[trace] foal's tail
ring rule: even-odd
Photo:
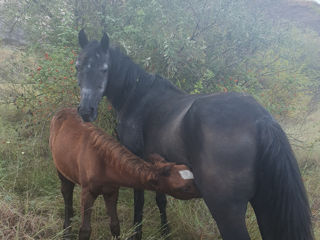
[[[259,226],[263,239],[274,240],[313,240],[310,208],[296,159],[286,136],[279,124],[270,118],[266,118],[257,122],[257,138],[258,142],[257,175],[258,183],[257,188],[257,192],[251,202],[256,214]]]

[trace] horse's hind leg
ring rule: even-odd
[[[63,196],[64,200],[65,208],[65,218],[63,226],[63,229],[65,229],[64,236],[64,238],[68,237],[68,236],[70,233],[71,228],[70,230],[71,219],[73,216],[73,192],[75,184],[67,179],[58,171],[58,175],[61,181],[61,192]]]
[[[94,202],[97,197],[97,195],[92,194],[88,189],[82,188],[81,193],[81,211],[82,221],[81,226],[79,232],[79,240],[87,240],[90,238],[91,232],[91,217],[92,209]]]
[[[165,235],[167,240],[168,239],[170,238],[166,235],[168,235],[170,231],[169,226],[167,221],[166,208],[167,202],[166,195],[162,193],[157,192],[156,195],[156,202],[160,212],[161,222],[161,232],[164,237]]]
[[[109,215],[110,219],[110,228],[112,236],[118,238],[120,234],[120,227],[117,212],[117,202],[118,198],[119,190],[117,190],[108,194],[110,193],[107,193],[103,195],[105,203],[107,210],[107,214]]]
[[[253,181],[254,175],[252,175],[250,171],[239,171],[241,174],[236,171],[232,171],[229,169],[223,169],[219,171],[215,171],[216,168],[209,166],[207,171],[196,167],[194,167],[195,181],[205,202],[217,224],[223,240],[250,240],[245,221],[245,216],[247,208],[248,200],[252,198],[254,186]]]
[[[204,196],[204,200],[216,222],[223,240],[250,240],[249,234],[248,234],[245,221],[245,215],[247,207],[247,202],[233,202],[226,198],[224,201],[216,201],[212,199],[216,196]]]

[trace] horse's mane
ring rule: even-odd
[[[137,64],[132,61],[129,56],[121,52],[120,48],[110,48],[111,59],[111,63],[110,78],[122,83],[123,87],[122,91],[122,95],[126,96],[130,95],[133,91],[136,96],[140,96],[150,91],[151,87],[157,89],[156,93],[167,92],[169,89],[182,94],[183,91],[179,89],[173,84],[168,80],[164,78],[159,75],[153,75],[148,73],[144,70]],[[117,98],[112,101],[115,108],[121,106],[125,100],[124,98]]]

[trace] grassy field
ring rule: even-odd
[[[24,87],[19,85],[19,78],[23,77],[24,72],[21,68],[18,75],[11,75],[5,72],[0,73],[0,197],[0,239],[61,239],[64,208],[63,201],[60,191],[60,186],[48,147],[48,122],[33,123],[31,115],[24,114],[11,103],[14,99],[15,92],[23,92]],[[286,126],[298,157],[303,177],[308,193],[311,206],[316,239],[320,239],[320,146],[319,142],[320,136],[320,110],[308,116],[303,124],[291,124]],[[172,233],[172,239],[177,240],[221,239],[217,228],[202,200],[181,201],[168,197],[168,218],[170,222]],[[146,192],[145,201],[143,229],[145,240],[160,239],[160,220],[159,213],[154,200],[155,196],[153,192]],[[133,195],[132,190],[123,188],[120,193],[118,209],[122,235],[121,239],[125,239],[132,234],[133,204]],[[105,239],[110,236],[103,200],[99,197],[94,206],[92,225],[92,239]],[[19,54],[13,49],[2,49],[0,53],[2,57],[0,63],[0,69],[9,69],[5,67],[11,62],[19,61]],[[75,188],[74,200],[75,218],[73,218],[72,231],[75,240],[80,221],[79,206],[80,201],[79,194],[79,188]],[[261,239],[258,231],[255,217],[251,208],[249,207],[247,218],[247,225],[253,240]],[[6,79],[10,75],[15,79]],[[35,127],[39,131],[34,131]]]

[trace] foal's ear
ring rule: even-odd
[[[159,155],[160,154],[153,153],[147,156],[147,161],[151,162],[152,164],[163,163],[167,163],[164,158]]]
[[[86,35],[84,31],[84,29],[81,29],[78,35],[79,45],[80,43],[81,48],[83,48],[88,44],[88,40]]]
[[[107,52],[109,47],[109,38],[107,34],[108,33],[104,33],[104,34],[100,42],[101,47],[104,52]]]
[[[150,184],[154,187],[157,187],[159,185],[159,181],[155,179],[151,179],[147,182]]]
[[[175,165],[173,164],[169,164],[165,166],[160,169],[160,176],[162,176],[166,177],[170,176],[172,167]]]

